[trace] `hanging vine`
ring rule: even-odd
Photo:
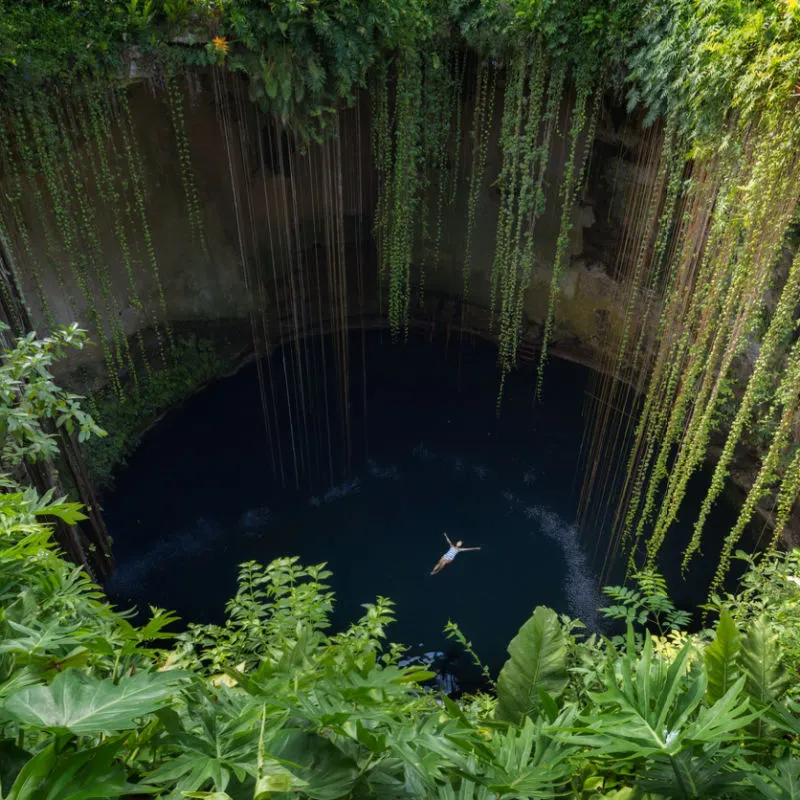
[[[685,571],[693,556],[699,551],[703,529],[713,504],[722,492],[736,448],[746,427],[751,421],[755,403],[764,380],[772,370],[776,369],[775,361],[783,344],[794,330],[794,318],[800,299],[800,250],[793,260],[786,283],[783,288],[778,303],[770,321],[768,330],[762,340],[757,359],[735,416],[728,431],[724,447],[715,468],[708,491],[702,502],[691,540],[684,553],[682,566]],[[787,520],[782,520],[775,528],[780,531]],[[797,491],[792,494],[792,503]]]
[[[0,269],[11,271],[10,280],[0,280],[0,289],[5,307],[9,313],[9,323],[14,334],[18,336],[24,335],[26,328],[25,321],[19,308],[19,304],[9,289],[9,284],[12,280],[20,301],[28,317],[31,317],[30,309],[27,307],[21,287],[21,281],[7,231],[0,215]]]
[[[451,124],[449,104],[452,80],[449,69],[449,53],[445,44],[441,43],[424,57],[423,100],[423,117],[420,172],[422,176],[420,195],[421,201],[419,210],[421,253],[418,284],[419,302],[423,304],[427,254],[431,237],[429,198],[434,177],[439,175],[439,180],[433,228],[433,263],[434,269],[438,266],[441,242],[443,201],[444,195],[443,178],[446,165],[446,153]]]
[[[41,94],[31,100],[29,115],[36,117],[36,123],[31,126],[37,159],[44,177],[49,199],[50,210],[55,219],[57,230],[61,239],[58,249],[58,256],[49,262],[54,270],[62,298],[66,301],[74,319],[77,315],[74,297],[68,288],[62,265],[62,257],[69,261],[75,258],[74,241],[70,231],[69,198],[64,190],[61,169],[60,151],[62,147],[63,135],[60,131],[51,111],[51,106],[59,100],[49,101]]]
[[[725,383],[733,360],[745,346],[755,313],[767,288],[782,239],[781,233],[789,223],[797,198],[796,182],[800,177],[800,160],[793,155],[793,136],[786,136],[777,146],[772,135],[761,134],[755,148],[754,163],[749,182],[742,191],[741,204],[747,215],[742,224],[745,229],[744,239],[735,251],[728,278],[729,287],[707,347],[700,348],[693,373],[703,378],[691,394],[691,402],[685,405],[692,410],[685,418],[680,448],[668,476],[667,489],[648,547],[648,561],[652,562],[680,508],[688,481],[701,462],[705,454],[721,388]]]
[[[44,207],[42,191],[36,176],[36,163],[34,147],[31,146],[31,139],[36,139],[38,135],[32,132],[36,125],[36,120],[31,111],[31,101],[14,103],[9,115],[16,144],[16,152],[21,160],[27,184],[33,196],[36,216],[40,223],[45,241],[45,252],[51,262],[56,258],[56,250],[53,236]],[[44,317],[51,329],[55,329],[56,322],[45,291],[39,261],[33,246],[29,229],[23,216],[22,203],[23,192],[21,175],[15,164],[11,175],[15,185],[11,204],[16,228],[22,241],[35,291]]]
[[[463,97],[464,81],[467,73],[468,53],[465,49],[461,54],[455,53],[455,78],[453,86],[453,94],[452,107],[455,113],[452,155],[450,162],[450,190],[449,205],[455,205],[461,171],[462,127],[463,107]]]
[[[547,357],[547,349],[552,335],[556,305],[560,290],[560,281],[562,276],[571,232],[574,206],[574,196],[577,174],[575,159],[578,141],[584,130],[587,116],[587,103],[591,93],[594,78],[589,67],[582,64],[578,68],[576,76],[576,97],[573,105],[571,126],[569,136],[569,150],[560,192],[562,205],[559,230],[553,264],[553,270],[537,375],[536,396],[541,400],[544,373]]]
[[[784,410],[778,427],[756,478],[748,493],[735,524],[725,537],[717,569],[709,589],[710,595],[718,591],[729,569],[734,549],[763,495],[774,485],[779,482],[778,472],[781,458],[789,446],[794,420],[800,405],[800,341],[794,347],[789,357],[789,362],[778,389],[778,399]],[[785,479],[781,484],[779,494],[782,505],[781,513],[785,515],[790,496],[793,501],[797,495],[790,492],[797,487],[797,456],[795,456]]]
[[[490,307],[493,319],[496,313],[498,298],[501,306],[501,317],[508,304],[509,287],[511,282],[508,278],[508,265],[513,247],[512,234],[514,229],[520,171],[519,166],[521,150],[521,125],[523,121],[524,88],[527,71],[527,60],[523,54],[516,53],[506,74],[500,141],[503,161],[500,175],[497,182],[500,187],[500,196],[495,253],[490,280]],[[502,323],[499,331],[502,338],[504,330]],[[501,345],[500,363],[504,364]]]
[[[64,134],[65,147],[63,153],[72,187],[72,196],[77,201],[78,213],[76,220],[70,212],[66,218],[65,239],[68,243],[67,250],[73,252],[73,257],[70,261],[73,277],[84,300],[90,321],[97,334],[113,391],[121,400],[124,395],[119,376],[120,365],[113,350],[113,341],[109,341],[107,330],[95,300],[95,293],[89,285],[90,251],[95,250],[100,246],[94,211],[89,202],[90,183],[83,173],[96,174],[97,169],[92,156],[92,141],[84,119],[83,126],[78,122],[82,109],[78,108],[80,100],[73,94],[68,100],[64,114],[60,114],[59,122]],[[85,155],[85,161],[79,163],[75,145],[80,140],[83,144],[82,151]],[[69,192],[66,176],[64,180],[65,191]]]
[[[438,184],[434,226],[433,263],[434,271],[440,265],[444,207],[447,195],[449,161],[448,154],[453,147],[452,143],[455,111],[453,107],[455,79],[452,72],[455,57],[448,51],[442,60],[445,80],[440,85],[442,92],[438,100],[438,110],[437,137],[438,145],[431,168]]]
[[[484,180],[488,155],[488,146],[494,112],[494,102],[496,87],[496,70],[491,63],[481,63],[477,70],[475,95],[472,124],[470,136],[472,143],[472,159],[467,202],[467,222],[463,269],[463,298],[466,303],[469,296],[472,261],[472,249],[476,220],[478,201]]]
[[[392,170],[389,226],[385,251],[385,270],[388,275],[388,302],[389,322],[393,337],[403,331],[407,333],[411,284],[411,266],[413,253],[416,213],[419,206],[419,162],[421,151],[421,112],[422,72],[420,54],[414,46],[403,49],[398,59]]]
[[[559,66],[551,70],[547,107],[543,110],[548,63],[541,49],[537,47],[533,52],[527,96],[525,100],[527,111],[522,128],[514,143],[518,151],[515,166],[519,171],[519,180],[516,184],[516,198],[512,196],[506,211],[503,249],[504,261],[501,265],[504,273],[500,281],[501,296],[499,336],[499,358],[501,366],[501,380],[497,400],[498,410],[502,398],[506,375],[514,365],[522,320],[525,296],[530,279],[534,258],[534,232],[536,221],[544,207],[543,182],[556,120],[561,89],[557,88],[563,80],[563,71]],[[545,126],[539,143],[542,122]]]
[[[621,520],[620,540],[629,546],[629,569],[640,568],[638,544],[646,540],[645,565],[652,568],[685,499],[687,485],[705,459],[712,433],[724,422],[720,416],[722,398],[733,399],[734,366],[761,324],[764,301],[775,275],[775,266],[800,196],[800,159],[797,154],[800,128],[793,113],[776,113],[749,122],[733,117],[730,126],[738,136],[729,148],[698,157],[692,182],[685,183],[681,141],[669,122],[651,199],[634,211],[633,224],[642,234],[632,266],[629,301],[642,297],[645,319],[663,291],[662,311],[654,337],[642,329],[633,341],[622,331],[613,374],[617,381],[623,364],[632,360],[635,374],[649,372],[648,388],[641,404],[617,518]],[[771,437],[760,470],[735,526],[727,535],[711,590],[716,592],[728,570],[731,554],[756,506],[768,491],[777,493],[778,526],[784,526],[800,483],[799,462],[790,451],[792,425],[800,403],[799,346],[785,357],[782,350],[793,337],[795,315],[800,298],[800,263],[794,258],[773,313],[768,314],[758,356],[725,431],[725,443],[682,561],[685,570],[701,546],[703,529],[714,502],[719,497],[742,435],[753,421],[757,405],[770,395],[768,384],[776,371],[782,377],[765,419],[780,418],[766,427]]]
[[[377,181],[377,200],[373,231],[377,246],[379,269],[379,296],[382,302],[384,295],[383,284],[387,276],[389,256],[389,247],[392,165],[393,161],[392,140],[392,119],[389,92],[389,73],[388,66],[384,61],[378,67],[375,73],[370,94],[372,105],[372,123],[371,127],[373,160]]]
[[[137,142],[136,133],[127,93],[123,90],[117,94],[123,115],[119,125],[127,161],[128,171],[131,180],[136,210],[139,218],[139,228],[155,285],[168,346],[171,353],[176,348],[172,331],[169,324],[165,297],[158,260],[152,237],[145,200],[146,196],[144,169]],[[150,308],[150,316],[161,360],[166,364],[167,357],[158,314],[155,308]]]
[[[173,130],[178,151],[182,182],[186,201],[188,222],[192,238],[200,243],[204,255],[208,257],[203,227],[200,207],[190,149],[185,127],[185,120],[183,108],[184,98],[178,86],[176,77],[173,71],[168,67],[165,77],[167,96]]]
[[[93,174],[98,194],[105,207],[111,212],[115,237],[128,278],[129,283],[134,283],[129,248],[120,205],[121,200],[109,158],[112,134],[106,114],[106,93],[99,85],[85,84],[83,96],[84,101],[82,118],[86,123],[85,134],[93,140],[96,149],[98,169]],[[138,378],[114,285],[98,230],[92,213],[89,217],[92,223],[86,231],[90,246],[87,256],[93,272],[100,286],[107,312],[106,323],[111,330],[120,369],[127,369],[134,383],[138,385]]]

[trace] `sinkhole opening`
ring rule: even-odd
[[[235,593],[238,564],[252,559],[264,563],[281,556],[298,556],[305,565],[327,561],[336,598],[333,625],[339,629],[362,614],[361,605],[383,595],[395,601],[397,620],[388,632],[389,639],[409,646],[409,658],[433,654],[464,682],[478,677],[443,630],[449,619],[457,622],[482,659],[495,674],[505,660],[507,645],[536,605],[543,604],[582,620],[591,630],[603,627],[599,578],[608,533],[590,517],[579,529],[575,523],[582,481],[583,413],[592,373],[587,367],[555,359],[549,367],[545,401],[534,405],[532,373],[523,367],[508,378],[501,413],[497,416],[497,346],[480,338],[410,334],[406,342],[393,343],[386,331],[348,333],[346,374],[342,374],[342,335],[313,337],[284,345],[260,369],[255,362],[205,389],[150,430],[126,466],[116,473],[113,492],[104,499],[104,512],[114,543],[117,569],[105,588],[114,602],[124,607],[153,605],[177,611],[184,622],[222,622],[226,600]],[[703,600],[719,551],[697,560],[687,580],[680,577],[680,561],[707,474],[690,493],[661,563],[678,607],[693,608]],[[443,534],[481,550],[463,553],[436,576],[429,573],[448,547]],[[717,503],[708,529],[729,530],[737,515],[733,502]],[[625,559],[620,557],[605,582],[622,582]]]

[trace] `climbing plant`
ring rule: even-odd
[[[451,143],[452,111],[451,103],[453,78],[450,69],[450,53],[446,41],[438,41],[423,58],[424,75],[423,79],[420,171],[422,176],[420,191],[419,228],[419,239],[421,246],[421,255],[418,274],[418,289],[421,303],[424,293],[425,273],[428,251],[432,247],[432,265],[435,270],[439,263],[443,224],[442,219],[446,186],[445,177],[448,159],[448,147]],[[435,195],[435,204],[431,221],[430,198]]]
[[[592,89],[593,76],[590,67],[583,65],[578,69],[575,79],[575,93],[569,137],[569,149],[560,191],[561,207],[559,230],[553,262],[551,282],[537,377],[536,394],[541,399],[544,370],[547,354],[547,347],[551,337],[555,314],[555,308],[560,291],[560,281],[564,270],[573,222],[575,188],[580,174],[580,168],[576,162],[578,140],[584,132],[587,118],[587,105]],[[560,108],[560,93],[557,97],[559,102],[555,104],[556,114]]]
[[[421,155],[421,117],[422,74],[421,57],[415,48],[409,46],[401,51],[397,63],[397,79],[395,93],[391,173],[387,176],[388,192],[384,249],[382,255],[381,269],[388,282],[388,314],[390,327],[395,337],[407,329],[411,286],[411,269],[416,227],[416,213],[419,206],[420,179],[419,170]]]
[[[472,262],[472,251],[479,197],[483,186],[487,160],[489,139],[491,134],[494,110],[497,71],[492,64],[479,64],[476,76],[472,123],[470,135],[472,147],[472,159],[467,199],[466,237],[463,268],[463,297],[466,302],[469,297]]]

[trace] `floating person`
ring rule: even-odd
[[[480,550],[480,547],[462,547],[462,541],[459,541],[454,545],[447,535],[448,534],[444,533],[445,538],[449,546],[448,550],[440,559],[430,574],[433,575],[437,574],[441,569],[453,561],[458,553],[462,552]]]

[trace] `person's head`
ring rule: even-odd
[[[461,540],[460,540],[456,542],[456,547],[461,547],[463,543]]]

